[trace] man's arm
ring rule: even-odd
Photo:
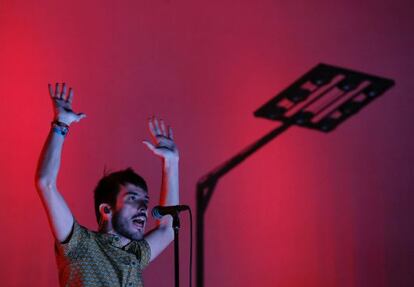
[[[162,178],[161,191],[159,205],[164,206],[175,205],[179,205],[179,154],[173,138],[173,133],[171,127],[166,128],[166,127],[163,121],[159,121],[155,118],[149,119],[149,128],[153,138],[154,144],[147,141],[143,142],[152,152],[161,158],[163,163],[162,172]],[[144,237],[151,247],[151,256],[150,261],[156,258],[174,239],[174,234],[172,226],[172,216],[166,216],[157,222],[157,227]]]
[[[61,160],[61,156],[65,135],[63,135],[72,122],[77,122],[86,116],[83,113],[77,114],[72,111],[73,90],[71,88],[67,94],[66,84],[58,85],[57,83],[54,91],[49,83],[49,92],[54,108],[54,122],[58,123],[53,125],[51,129],[44,145],[39,159],[35,177],[35,182],[37,190],[47,213],[50,226],[55,237],[59,242],[63,242],[70,234],[73,224],[73,216],[68,206],[58,190],[56,183]]]

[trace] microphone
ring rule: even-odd
[[[189,210],[190,208],[189,206],[185,205],[176,205],[172,206],[155,206],[152,210],[152,216],[157,219],[161,219],[163,217],[161,216],[169,215],[173,216],[177,214],[182,211]]]

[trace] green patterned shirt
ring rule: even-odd
[[[117,287],[139,287],[143,286],[142,273],[143,269],[148,265],[150,258],[150,245],[144,240],[136,241],[132,241],[127,245],[122,248],[119,244],[119,237],[109,234],[94,232],[80,225],[74,219],[74,224],[72,232],[68,240],[63,243],[55,242],[55,249],[56,258],[59,271],[59,276],[60,286]]]

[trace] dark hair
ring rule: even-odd
[[[118,171],[105,175],[99,181],[97,186],[94,191],[94,198],[95,210],[96,218],[99,224],[100,216],[99,208],[100,204],[105,203],[109,204],[111,207],[115,207],[116,203],[116,199],[120,189],[120,186],[129,183],[133,184],[139,187],[148,192],[147,184],[144,179],[139,175],[131,168],[126,168],[128,169]]]

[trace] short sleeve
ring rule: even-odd
[[[74,219],[72,229],[70,234],[67,239],[63,242],[59,242],[58,240],[55,240],[55,250],[57,253],[66,257],[72,258],[77,256],[76,254],[81,250],[81,246],[86,243],[85,242],[89,236],[88,232],[86,228],[82,226]]]

